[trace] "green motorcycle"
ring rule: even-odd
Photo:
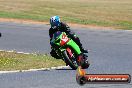
[[[71,67],[71,68],[75,70],[79,67],[77,66],[81,66],[84,70],[85,69],[89,67],[89,63],[87,57],[87,55],[81,52],[81,51],[78,45],[67,35],[66,34],[65,32],[58,31],[54,33],[52,38],[50,42],[51,46],[55,47],[55,51],[58,56],[63,59],[65,63]]]

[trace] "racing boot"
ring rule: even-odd
[[[83,53],[88,53],[88,51],[81,46],[80,48]]]
[[[81,42],[80,44],[78,44],[80,49],[82,53],[88,53],[88,51],[82,47],[82,46]]]

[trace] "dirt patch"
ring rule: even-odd
[[[10,22],[21,23],[34,24],[50,24],[47,22],[42,22],[30,20],[20,19],[7,18],[0,18],[0,22]]]
[[[88,25],[78,24],[72,23],[68,23],[69,26],[78,27],[84,28],[97,29],[115,29],[111,27],[106,27],[93,25]]]
[[[0,18],[0,22],[11,22],[20,23],[33,24],[44,24],[49,25],[49,22],[45,22],[47,21],[43,22],[37,21],[24,19],[20,19],[6,18]],[[73,23],[67,23],[69,26],[76,27],[88,28],[95,29],[115,29],[111,27],[105,27],[93,25],[86,25]]]

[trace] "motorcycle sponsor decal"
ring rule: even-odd
[[[80,68],[82,67],[78,67],[77,73],[76,76],[76,80],[78,84],[82,85],[87,83],[90,84],[94,83],[99,84],[97,83],[101,84],[99,83],[103,84],[101,83],[110,84],[108,83],[112,84],[116,84],[115,83],[121,84],[130,83],[131,81],[131,76],[128,74],[86,74],[85,70],[83,69]]]
[[[94,82],[107,83],[130,83],[130,78],[131,78],[129,74],[86,74],[85,77],[87,82]]]
[[[67,50],[70,56],[70,59],[73,55],[73,54],[70,48],[65,49]]]
[[[69,41],[69,39],[66,34],[64,34],[62,35],[61,44],[60,43],[61,46],[65,44]]]

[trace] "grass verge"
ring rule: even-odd
[[[43,68],[47,68],[59,66],[65,65],[65,64],[62,60],[58,60],[49,56],[41,54],[21,54],[14,52],[12,52],[0,51],[0,70],[4,71],[7,70],[5,71],[10,70],[23,70],[34,69]]]
[[[132,0],[0,0],[0,17],[4,18],[8,18],[27,19],[41,21],[49,21],[49,18],[54,15],[59,15],[62,19],[62,20],[66,22],[90,25],[110,27],[125,29],[132,29]]]

